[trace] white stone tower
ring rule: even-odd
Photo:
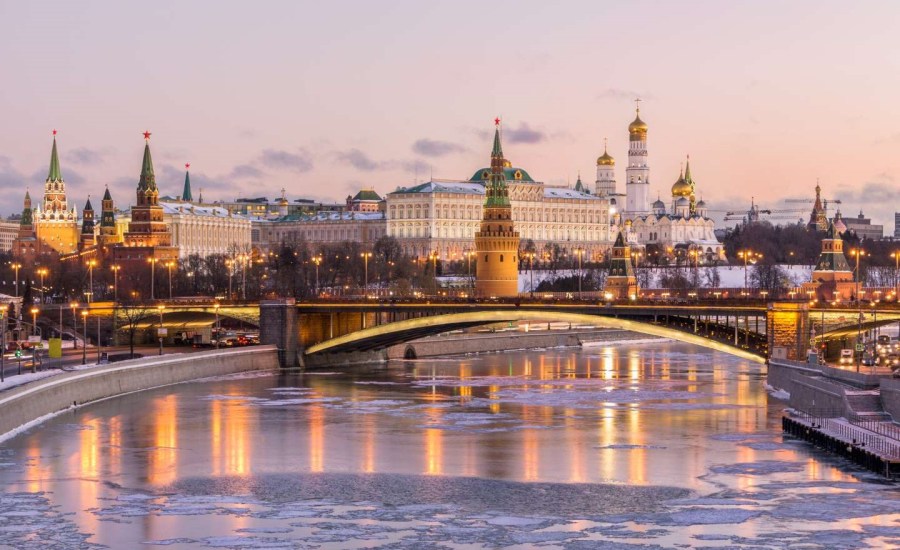
[[[613,157],[608,154],[606,140],[604,138],[604,154],[597,159],[597,176],[595,184],[595,194],[600,197],[607,197],[616,194],[615,167],[615,161]]]
[[[647,124],[642,121],[639,115],[639,104],[636,110],[636,118],[629,126],[629,140],[628,165],[626,171],[626,197],[625,218],[631,219],[648,214],[649,174],[647,143]]]

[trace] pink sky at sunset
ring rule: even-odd
[[[666,197],[687,153],[702,197],[716,210],[748,206],[751,196],[768,208],[786,208],[785,197],[811,197],[818,177],[827,196],[843,199],[844,216],[856,215],[861,208],[892,234],[900,171],[900,60],[897,35],[900,7],[896,2],[419,2],[1,2],[0,7],[0,105],[0,214],[20,212],[25,186],[38,198],[47,172],[52,129],[57,128],[63,173],[71,200],[81,209],[89,193],[98,200],[107,183],[120,208],[132,203],[140,169],[144,130],[149,130],[159,186],[163,194],[180,195],[184,163],[190,162],[195,195],[201,186],[205,200],[280,195],[338,200],[364,186],[382,193],[429,178],[465,178],[489,162],[491,121],[498,115],[504,119],[506,157],[549,184],[573,184],[579,171],[591,190],[604,136],[618,165],[619,190],[624,191],[627,126],[634,117],[634,97],[642,97],[641,117],[648,123],[651,199]]]

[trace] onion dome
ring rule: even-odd
[[[687,206],[690,204],[688,199],[684,197],[679,197],[675,202],[676,207]]]
[[[664,210],[666,206],[664,202],[659,199],[653,203],[652,208],[655,210],[660,210],[660,209]]]
[[[674,183],[671,190],[673,197],[688,197],[692,194],[692,190],[690,184],[684,179],[683,175],[680,175],[679,179]]]
[[[602,156],[598,157],[597,162],[597,166],[615,166],[615,161],[613,157],[608,154],[607,149],[606,140],[604,140],[604,152]]]
[[[701,208],[706,206],[706,205],[705,201],[701,199],[696,205],[696,206]]]
[[[639,109],[636,109],[636,117],[633,122],[629,126],[629,131],[631,140],[641,140],[646,138],[648,127],[646,123],[639,117]]]

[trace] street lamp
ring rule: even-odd
[[[45,296],[44,277],[49,273],[47,269],[43,267],[37,269],[37,272],[40,277],[41,283],[41,302],[45,304]]]
[[[225,262],[228,272],[228,299],[232,301],[232,284],[234,265],[234,259],[226,259]]]
[[[7,326],[4,322],[4,311],[0,309],[0,382],[4,381],[5,360],[6,346],[6,338]]]
[[[372,252],[364,252],[360,254],[364,261],[364,291],[365,293],[364,298],[368,299],[368,269],[367,271],[368,259],[372,256]]]
[[[216,337],[215,349],[219,349],[219,343],[221,331],[219,325],[219,312],[220,304],[216,303],[214,306],[215,317]]]
[[[160,348],[159,349],[159,355],[163,355],[163,312],[165,308],[165,305],[161,304],[158,306],[159,316],[159,324],[158,335]]]
[[[574,251],[578,258],[578,285],[579,299],[581,298],[582,286],[582,257],[584,253],[584,249],[580,247]]]
[[[19,297],[19,270],[22,266],[22,264],[15,262],[10,265],[15,271],[15,297]]]
[[[900,250],[890,253],[890,257],[895,258],[894,284],[895,290],[895,300],[900,300],[900,279],[898,279],[898,271],[900,271]]]
[[[71,302],[70,305],[73,315],[73,349],[77,350],[77,312],[78,302]]]
[[[315,265],[315,291],[317,297],[319,294],[319,267],[323,260],[322,255],[313,256],[312,260]]]
[[[148,262],[150,265],[151,280],[150,289],[150,299],[152,302],[155,298],[155,265],[160,259],[153,257],[148,258]]]
[[[33,329],[32,334],[35,335],[37,334],[36,316],[39,311],[37,307],[33,307],[30,311],[31,311],[33,319]]]
[[[758,254],[750,250],[743,250],[737,252],[737,256],[743,259],[744,263],[744,288],[746,293],[748,286],[748,276],[747,272],[748,266],[748,262],[753,260],[755,258],[761,258],[763,254]]]
[[[856,261],[854,270],[856,281],[856,299],[858,303],[860,299],[860,289],[861,279],[859,270],[860,264],[860,258],[867,254],[863,249],[855,248],[850,251],[851,256],[854,256]]]
[[[530,283],[530,292],[532,298],[534,294],[533,273],[533,263],[535,256],[535,252],[526,252],[526,255],[529,259]]]
[[[121,269],[121,265],[115,264],[110,267],[114,274],[114,285],[113,283],[114,291],[114,303],[118,302],[117,301],[117,281],[118,273]]]
[[[438,285],[437,278],[436,263],[439,255],[437,251],[432,251],[430,255],[433,265],[434,292],[436,296],[438,293]]]
[[[83,333],[85,337],[85,342],[82,347],[83,351],[82,364],[86,364],[86,357],[87,335],[87,324],[88,310],[86,309],[81,312],[83,320]]]
[[[165,263],[165,265],[168,271],[168,281],[169,299],[172,300],[172,269],[177,263],[173,261],[169,261]]]
[[[96,260],[91,259],[86,262],[88,266],[89,270],[89,288],[87,293],[86,291],[87,302],[91,303],[92,299],[93,291],[92,275],[94,266],[97,264]]]

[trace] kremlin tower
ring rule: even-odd
[[[501,145],[499,127],[500,120],[495,119],[496,126],[491,161],[490,173],[485,185],[485,199],[482,219],[479,230],[475,233],[476,257],[476,270],[475,293],[478,298],[507,297],[514,297],[518,295],[518,253],[520,238],[514,227],[508,189],[504,172],[504,159]]]
[[[821,252],[812,273],[811,281],[802,285],[802,292],[814,291],[817,297],[822,300],[839,299],[847,300],[854,297],[856,286],[852,269],[848,262],[843,250],[843,241],[832,222],[828,227],[827,231],[821,242]]]
[[[79,239],[77,212],[74,206],[69,210],[67,202],[65,183],[61,173],[56,140],[56,130],[54,130],[49,172],[44,187],[43,204],[34,211],[34,227],[38,240],[58,253],[63,254],[71,253],[77,250]]]
[[[637,296],[638,288],[637,281],[632,264],[630,247],[627,243],[623,232],[620,230],[612,249],[609,272],[606,281],[605,292],[610,294],[612,300],[623,300]]]
[[[101,209],[101,213],[99,234],[97,238],[98,245],[102,247],[108,247],[114,244],[120,243],[122,240],[117,231],[115,217],[115,209],[113,200],[107,186],[103,196]]]
[[[626,195],[625,218],[630,219],[648,214],[649,173],[647,143],[647,137],[648,125],[641,120],[639,106],[636,110],[636,117],[629,127],[629,140],[628,163],[626,170]]]
[[[144,132],[145,142],[141,174],[136,192],[137,196],[136,205],[131,208],[131,221],[125,234],[125,245],[132,247],[171,247],[171,234],[166,224],[163,220],[163,208],[158,204],[159,192],[156,182],[149,145],[150,132]]]
[[[17,235],[13,245],[13,252],[17,260],[28,262],[34,262],[36,256],[40,251],[39,243],[37,240],[33,222],[33,215],[32,202],[30,197],[30,193],[26,190],[21,218]]]
[[[92,248],[96,245],[94,212],[90,200],[89,196],[83,210],[82,216],[83,216],[79,246],[80,251],[84,252],[86,250]]]

